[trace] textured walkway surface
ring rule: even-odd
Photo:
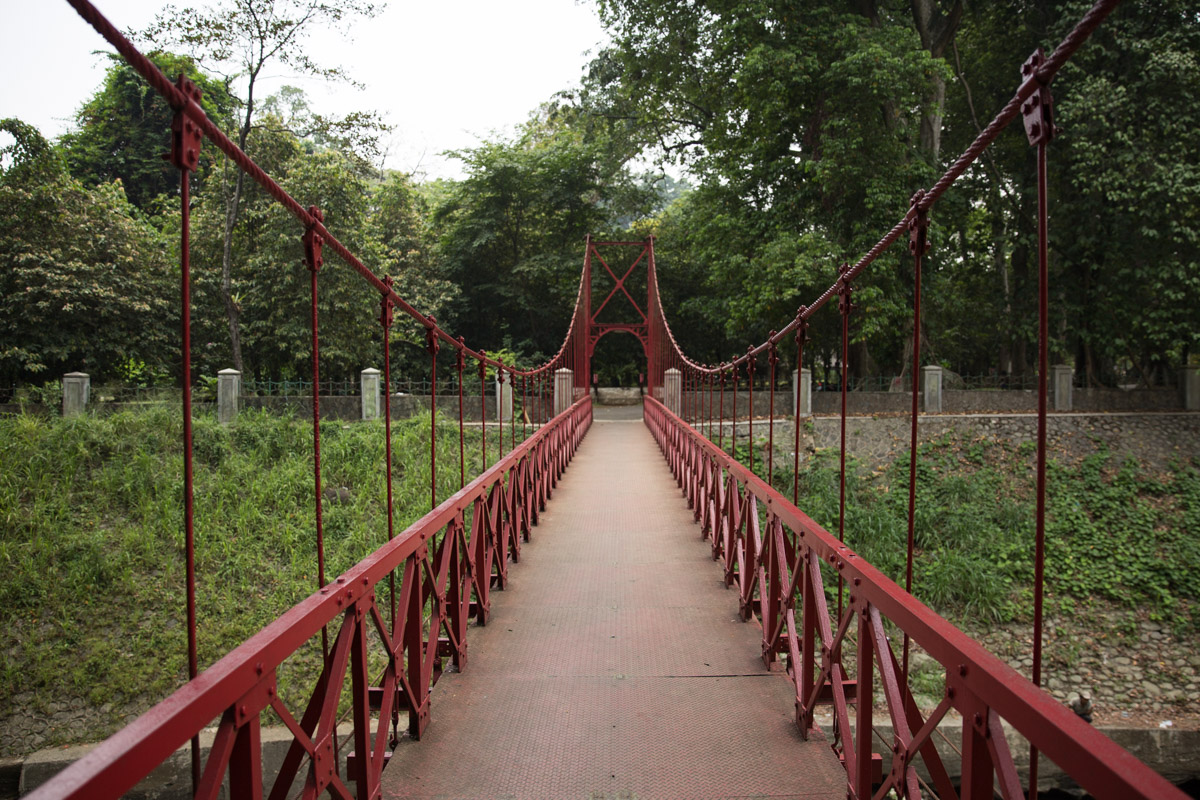
[[[487,628],[471,627],[468,669],[461,674],[446,674],[433,691],[432,722],[422,741],[402,743],[384,774],[384,797],[471,798],[614,798],[845,797],[845,775],[823,739],[801,740],[794,725],[790,684],[784,675],[766,673],[759,658],[761,629],[738,620],[736,593],[727,589],[656,445],[640,419],[595,421],[511,573],[510,589],[492,594],[492,616]]]

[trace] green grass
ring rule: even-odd
[[[1195,463],[1175,463],[1163,474],[1150,472],[1133,459],[1119,459],[1102,448],[1078,462],[1050,459],[1048,467],[1046,569],[1047,609],[1052,613],[1070,613],[1098,602],[1143,611],[1152,619],[1168,622],[1179,632],[1200,630],[1200,471]],[[947,436],[919,447],[915,528],[914,595],[948,617],[986,623],[1026,619],[1032,614],[1035,523],[1034,449],[990,440]],[[909,460],[907,454],[881,470],[868,470],[853,458],[847,460],[846,541],[871,563],[903,586],[906,547]],[[815,520],[836,535],[838,519],[838,452],[824,449],[800,468],[800,506]],[[793,479],[791,469],[775,468],[776,487],[790,498]]]
[[[0,714],[10,714],[17,696],[31,697],[35,708],[71,698],[95,707],[112,706],[112,726],[131,709],[141,709],[179,687],[186,679],[185,569],[183,525],[181,421],[177,410],[164,408],[67,419],[20,416],[0,418],[0,643]],[[311,422],[247,411],[231,426],[219,426],[211,415],[195,419],[195,481],[198,645],[201,668],[209,665],[317,588]],[[351,501],[324,505],[326,576],[329,581],[383,544],[387,538],[383,423],[322,423],[322,473],[325,487],[348,487]],[[393,452],[395,529],[398,533],[429,510],[429,422],[424,418],[393,422]],[[444,499],[459,488],[458,425],[441,420],[438,435],[438,498]],[[281,670],[281,692],[298,698],[317,676],[320,643],[311,643]],[[468,429],[466,479],[481,472],[479,432]],[[495,429],[487,448],[490,463],[500,453]],[[76,739],[108,733],[104,730],[73,735]]]

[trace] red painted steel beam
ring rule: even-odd
[[[130,789],[191,738],[257,686],[287,658],[371,592],[439,532],[446,528],[478,499],[482,498],[542,442],[562,433],[573,421],[577,427],[590,409],[590,398],[584,396],[470,483],[389,542],[322,589],[309,596],[172,694],[30,795],[34,799],[117,797]]]

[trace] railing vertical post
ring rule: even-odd
[[[857,796],[861,798],[870,796],[873,782],[873,770],[872,745],[874,733],[873,726],[873,667],[874,647],[868,603],[861,601],[861,605],[858,610],[857,663],[856,677],[857,685],[855,728],[855,757],[854,762],[857,774],[853,776],[853,788],[857,789]],[[851,602],[858,600],[852,596]],[[847,741],[847,748],[852,745]]]

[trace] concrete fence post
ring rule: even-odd
[[[504,376],[505,379],[503,385],[497,380],[495,381],[496,397],[496,420],[507,422],[512,418],[513,412],[512,375],[506,372]]]
[[[218,371],[217,392],[217,416],[219,424],[230,424],[234,422],[240,410],[241,390],[241,372],[235,369],[229,368]]]
[[[67,417],[76,416],[83,413],[89,400],[90,390],[90,377],[87,373],[77,372],[64,374],[62,381],[62,416]]]
[[[812,369],[804,368],[792,371],[793,395],[793,401],[792,412],[796,410],[797,393],[799,393],[799,416],[812,416]]]
[[[1183,405],[1186,410],[1193,411],[1200,411],[1200,366],[1190,365],[1182,368],[1180,378],[1180,385],[1183,398]]]
[[[922,409],[925,414],[942,414],[942,368],[935,365],[930,366],[919,368],[922,373],[922,395],[924,399]]]
[[[666,370],[664,376],[664,405],[671,411],[677,415],[681,413],[682,397],[682,383],[680,370],[673,367]]]
[[[554,412],[555,416],[567,410],[573,404],[574,386],[574,374],[572,370],[565,368],[561,368],[555,371],[554,382]]]
[[[368,368],[361,371],[360,375],[361,393],[361,414],[363,420],[372,420],[379,419],[382,415],[380,400],[381,374],[379,370],[374,368]]]
[[[927,365],[922,368],[923,376],[922,375],[923,384],[922,388],[923,400],[922,408],[924,413],[941,413],[943,406],[942,400],[943,378],[943,367],[936,365]]]
[[[1073,407],[1073,378],[1074,368],[1068,365],[1052,365],[1051,370],[1051,380],[1054,411],[1062,412],[1071,411]]]

